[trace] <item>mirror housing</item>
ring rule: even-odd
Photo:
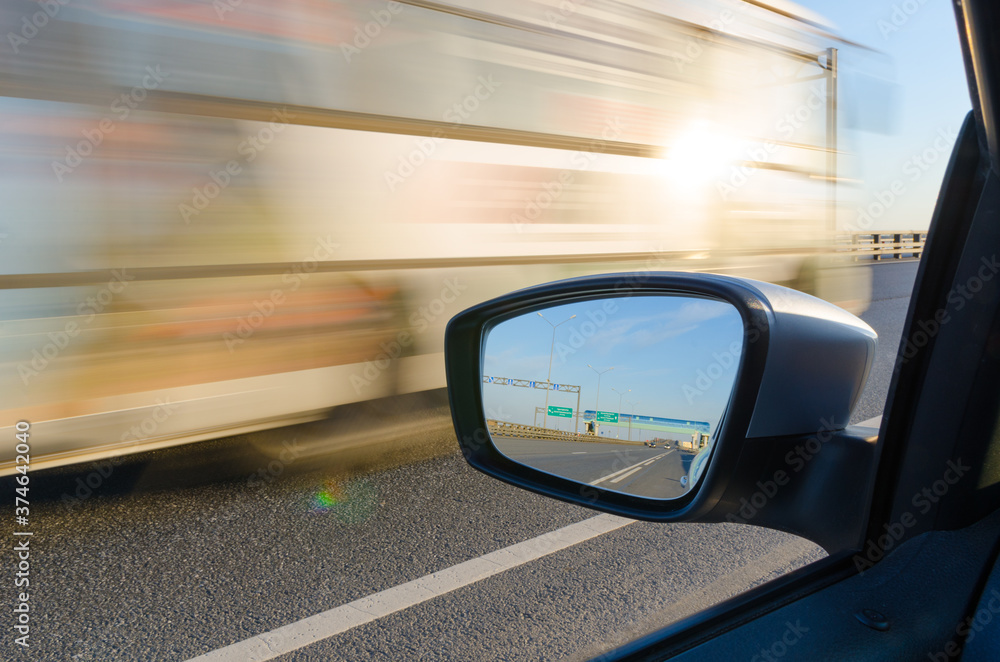
[[[808,538],[832,552],[852,548],[861,541],[863,521],[862,500],[869,490],[874,471],[875,440],[869,429],[848,427],[850,413],[859,398],[874,357],[876,333],[862,321],[831,304],[799,292],[767,283],[710,274],[640,272],[577,278],[524,289],[467,309],[450,320],[445,337],[446,370],[452,414],[461,450],[471,466],[501,480],[541,494],[626,517],[651,521],[745,522],[786,531]],[[731,303],[743,318],[744,344],[731,396],[708,458],[687,493],[675,499],[655,499],[606,489],[546,473],[506,457],[491,441],[484,411],[482,382],[485,342],[490,329],[508,319],[558,305],[606,298],[663,295],[704,297]]]

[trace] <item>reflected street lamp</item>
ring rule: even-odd
[[[543,316],[541,312],[537,312],[537,315],[549,324],[552,328],[552,339],[550,349],[550,357],[547,380],[548,384],[546,388],[545,408],[543,416],[543,428],[547,428],[547,421],[548,401],[551,382],[551,372],[554,349],[555,329],[559,326],[575,318],[575,314],[569,318],[558,324],[554,324]]]
[[[587,363],[587,366],[596,372],[598,376],[597,393],[597,397],[595,403],[595,427],[597,423],[597,417],[599,410],[600,381],[603,374],[614,369],[613,367],[607,369],[602,371],[599,371],[591,365]]]
[[[641,401],[636,400],[635,402],[626,401],[627,404],[630,404],[631,411],[630,416],[628,434],[628,441],[631,441],[631,432],[632,422],[634,418],[634,413],[636,405]]]
[[[627,389],[626,391],[622,392],[612,387],[612,391],[619,394],[619,403],[618,412],[619,418],[617,427],[616,438],[620,438],[620,432],[621,422],[620,424],[621,408],[622,398],[625,393],[630,393],[631,389]]]

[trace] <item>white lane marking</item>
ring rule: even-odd
[[[645,464],[639,466],[628,472],[617,477],[610,481],[613,485],[625,479],[635,473],[643,469],[645,465]]]
[[[669,452],[653,458],[643,463],[632,470],[613,479],[611,482],[615,484],[634,474],[639,471],[644,467],[649,466],[661,458],[669,454]]]
[[[584,454],[588,453],[584,451],[578,451],[580,452],[576,452],[570,453],[573,455]]]
[[[305,647],[356,627],[453,591],[476,582],[634,523],[631,519],[602,514],[465,562],[281,627],[271,631],[192,658],[187,662],[263,662]]]
[[[595,486],[607,480],[615,478],[623,473],[624,473],[637,467],[641,467],[645,463],[657,460],[667,455],[673,451],[668,451],[667,453],[663,453],[643,461],[607,475],[590,482],[588,485]]]

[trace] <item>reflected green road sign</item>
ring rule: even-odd
[[[596,418],[597,422],[612,423],[618,423],[619,416],[618,413],[601,411],[596,411]]]

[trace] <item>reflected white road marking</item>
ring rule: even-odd
[[[260,662],[273,659],[401,610],[408,608],[513,568],[634,523],[631,519],[603,514],[556,530],[363,598],[189,660],[188,662]]]
[[[645,462],[644,464],[637,467],[632,470],[613,479],[610,483],[617,483],[621,481],[635,473],[641,470],[645,466]]]
[[[631,470],[642,467],[643,465],[654,462],[674,451],[671,450],[630,466],[602,477],[590,482],[589,485],[595,486],[607,480],[616,478],[622,474]],[[612,480],[612,482],[618,482],[618,480]]]
[[[617,483],[639,471],[644,467],[651,465],[659,459],[669,454],[669,452],[653,458],[641,464],[632,470],[613,479],[610,483]]]

